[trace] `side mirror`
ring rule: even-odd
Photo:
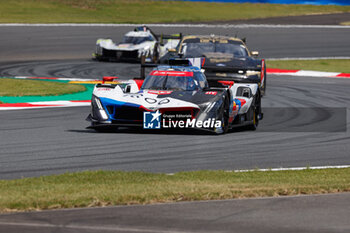
[[[258,56],[259,54],[259,52],[257,51],[251,51],[251,55],[254,56]]]
[[[168,51],[168,52],[172,52],[175,53],[176,51],[177,50],[173,48],[169,48]]]

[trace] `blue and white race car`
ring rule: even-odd
[[[201,70],[195,66],[162,65],[153,69],[145,79],[136,79],[112,83],[112,78],[105,78],[104,82],[95,86],[92,97],[91,112],[87,119],[91,124],[90,128],[100,131],[108,130],[122,126],[138,126],[147,129],[157,129],[188,128],[208,130],[219,134],[224,133],[235,126],[243,126],[255,130],[263,116],[261,110],[261,96],[258,84],[250,83],[235,83],[231,81],[217,81],[215,85],[209,86],[205,76]]]

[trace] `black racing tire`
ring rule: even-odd
[[[223,111],[221,119],[223,132],[224,134],[228,132],[229,128],[229,121],[228,123],[229,116],[228,107],[225,106],[223,109]]]
[[[96,61],[101,62],[108,61],[108,58],[101,56],[98,56],[91,58]]]
[[[254,98],[253,100],[253,104],[251,106],[249,110],[252,116],[252,123],[247,126],[247,129],[255,131],[258,127],[259,123],[259,116],[261,113],[261,96],[259,91]]]
[[[228,132],[229,130],[229,95],[227,94],[225,95],[224,96],[224,100],[220,109],[220,112],[218,120],[222,121],[221,122],[221,124],[222,132],[218,133],[219,134],[224,134]]]
[[[255,131],[257,128],[259,124],[259,121],[257,112],[254,108],[254,111],[252,108],[253,113],[252,111],[253,117],[253,123],[247,126],[247,129],[250,130]]]

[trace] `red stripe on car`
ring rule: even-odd
[[[139,79],[134,79],[134,80],[137,85],[139,90],[140,90],[142,85],[144,81],[145,80]]]
[[[264,78],[265,68],[265,61],[263,58],[262,61],[261,68],[262,66],[261,71],[261,85],[263,85]]]

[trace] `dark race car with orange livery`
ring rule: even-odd
[[[262,95],[264,95],[266,91],[266,65],[264,59],[258,59],[259,52],[255,51],[249,51],[245,43],[245,39],[241,39],[234,37],[211,35],[206,36],[202,35],[195,36],[193,35],[189,35],[183,37],[176,49],[169,49],[167,54],[160,58],[160,63],[165,64],[172,58],[193,58],[202,57],[203,59],[202,69],[205,69],[205,74],[209,82],[219,80],[223,80],[246,83],[258,83]]]

